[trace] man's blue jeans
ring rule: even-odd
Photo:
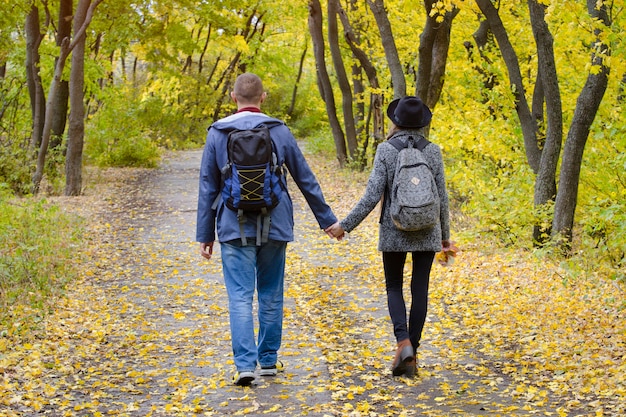
[[[242,246],[239,240],[221,243],[221,253],[224,278],[229,300],[230,325],[235,365],[239,372],[256,370],[257,362],[262,366],[271,366],[277,363],[277,352],[280,347],[282,337],[283,301],[286,242],[270,241],[259,246],[252,245]],[[258,302],[258,348],[255,342],[253,310],[253,300],[256,287]]]

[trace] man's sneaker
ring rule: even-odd
[[[283,372],[284,370],[284,366],[282,362],[278,361],[275,365],[267,366],[262,366],[259,372],[260,377],[261,376],[276,376],[278,372]]]
[[[255,376],[254,372],[248,371],[243,371],[241,372],[237,372],[233,378],[233,381],[235,385],[242,386],[249,386],[255,380]]]

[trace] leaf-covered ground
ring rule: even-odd
[[[247,415],[270,416],[620,416],[626,414],[626,318],[623,310],[624,288],[603,278],[601,273],[572,279],[555,265],[524,252],[497,250],[480,242],[459,242],[462,251],[451,268],[432,267],[430,312],[419,357],[419,375],[416,379],[392,378],[389,370],[395,346],[387,313],[374,213],[344,242],[333,241],[321,232],[295,186],[297,241],[290,245],[287,269],[284,344],[280,354],[287,371],[274,378],[259,379],[252,388],[233,387],[227,304],[218,256],[211,263],[200,258],[194,236],[199,151],[172,154],[159,171],[107,170],[83,198],[58,200],[65,208],[91,218],[81,277],[40,324],[39,330],[25,335],[8,328],[0,338],[0,416],[193,416]],[[331,205],[339,216],[345,215],[364,190],[366,174],[336,173],[332,163],[309,157]]]

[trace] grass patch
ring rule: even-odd
[[[12,198],[8,191],[0,189],[0,332],[4,335],[20,334],[29,329],[46,314],[47,307],[55,297],[62,293],[67,283],[75,277],[75,259],[79,254],[82,225],[78,217],[66,214],[58,207],[42,199],[24,198]]]

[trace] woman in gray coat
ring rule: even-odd
[[[389,214],[391,200],[389,191],[393,183],[396,159],[399,151],[387,141],[380,144],[377,149],[372,169],[364,195],[345,219],[328,228],[326,232],[339,239],[343,237],[344,232],[350,232],[359,225],[383,198],[383,202],[379,226],[379,239],[378,248],[382,254],[389,313],[393,324],[397,345],[396,353],[392,366],[393,376],[405,375],[414,376],[417,368],[416,355],[425,321],[427,312],[429,277],[435,253],[450,248],[448,198],[445,182],[443,161],[440,147],[430,142],[422,151],[434,177],[440,200],[440,218],[438,224],[429,229],[418,231],[404,231],[396,228]],[[398,138],[405,144],[411,136],[416,140],[424,135],[423,130],[430,122],[432,114],[426,105],[417,97],[409,96],[391,102],[388,107],[387,114],[393,124],[387,139]],[[407,324],[407,311],[403,293],[403,273],[406,257],[409,251],[412,255],[411,295],[412,299]]]

